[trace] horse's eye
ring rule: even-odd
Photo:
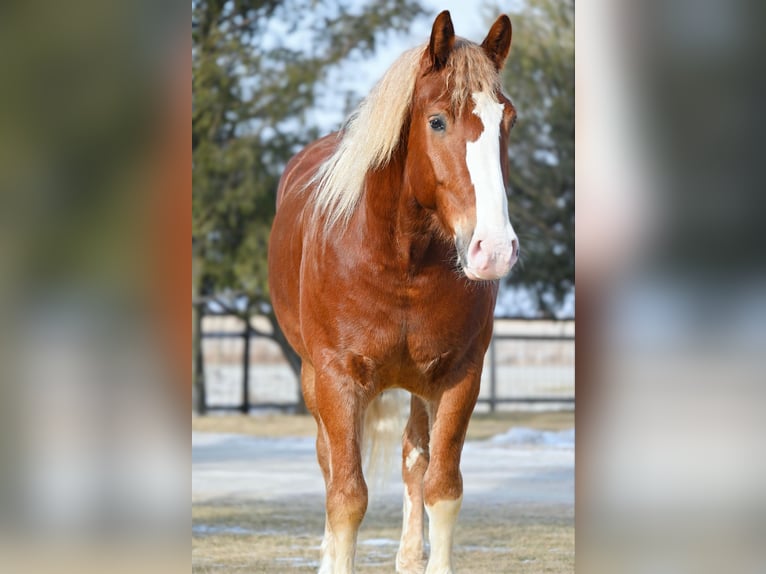
[[[429,120],[430,127],[436,131],[443,131],[446,129],[446,125],[444,121],[441,117],[434,117]]]

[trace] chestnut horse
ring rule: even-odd
[[[281,179],[269,249],[269,278],[273,308],[287,338],[302,359],[301,383],[305,401],[317,424],[316,454],[326,483],[326,525],[319,573],[352,573],[358,528],[367,509],[368,492],[363,473],[361,444],[367,407],[386,389],[401,388],[411,393],[409,418],[403,435],[402,472],[405,486],[403,528],[396,564],[397,572],[450,573],[453,532],[462,499],[461,453],[469,420],[479,393],[483,358],[491,338],[498,280],[509,272],[518,257],[519,244],[509,220],[506,192],[508,135],[517,112],[502,91],[499,74],[511,46],[511,23],[507,16],[498,17],[481,46],[455,36],[449,11],[436,17],[428,44],[403,53],[339,132],[312,143],[290,161]],[[429,517],[430,558],[426,561],[423,537],[424,507]]]

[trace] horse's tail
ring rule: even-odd
[[[394,464],[398,459],[394,456],[401,442],[404,424],[404,416],[407,403],[407,392],[396,389],[385,391],[377,396],[368,406],[365,417],[363,439],[363,450],[368,483],[372,482],[379,486],[383,486],[390,475]]]

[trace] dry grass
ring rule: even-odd
[[[574,411],[553,411],[531,412],[524,411],[502,412],[490,414],[475,413],[470,422],[467,435],[467,440],[483,440],[495,435],[503,433],[514,427],[526,427],[541,430],[557,431],[574,428]]]
[[[253,416],[232,414],[192,418],[192,431],[230,433],[268,437],[293,436],[315,436],[316,427],[313,418],[308,415],[291,415],[273,414]],[[546,411],[544,412],[503,412],[491,414],[474,414],[468,429],[467,440],[482,440],[507,431],[509,428],[522,426],[542,430],[558,430],[574,428],[574,411]]]
[[[243,504],[230,503],[194,505],[192,511],[194,525],[205,525],[208,532],[195,532],[192,545],[192,563],[194,573],[253,572],[315,572],[318,565],[323,520],[321,501],[313,499],[289,502],[263,502]],[[574,530],[571,509],[532,506],[499,508],[473,507],[466,505],[462,511],[455,538],[454,564],[457,571],[463,574],[485,574],[508,572],[523,574],[562,574],[574,571]],[[357,573],[362,574],[379,574],[393,572],[397,541],[399,537],[399,508],[388,504],[370,510],[361,528],[357,556]],[[217,528],[230,529],[215,533]]]
[[[315,436],[316,426],[313,418],[309,415],[292,415],[272,414],[252,416],[237,414],[231,414],[200,417],[195,415],[192,419],[192,431],[203,432],[229,433],[267,437],[300,436]]]

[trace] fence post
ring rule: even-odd
[[[193,388],[195,403],[195,409],[198,415],[205,415],[207,411],[206,386],[204,366],[202,322],[204,315],[205,303],[193,303],[193,312],[194,316],[193,325]]]
[[[497,389],[496,357],[496,352],[495,335],[493,330],[493,332],[490,344],[490,392],[489,409],[490,413],[494,413],[496,409]]]
[[[243,392],[241,408],[241,412],[244,414],[248,414],[250,409],[249,374],[250,362],[250,343],[251,329],[249,319],[249,317],[245,319],[245,329],[243,333],[244,352],[243,353],[243,385],[242,383]]]

